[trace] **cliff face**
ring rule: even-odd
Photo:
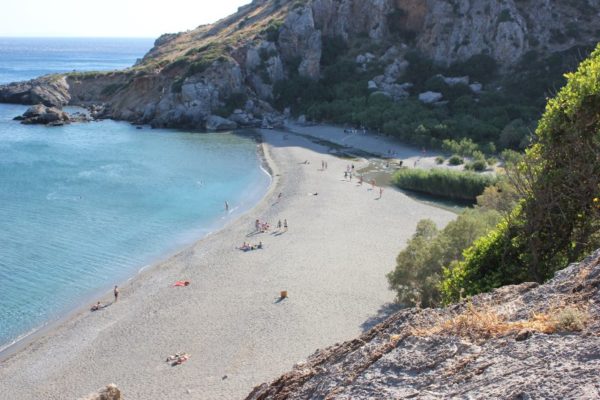
[[[201,26],[192,31],[162,35],[141,62],[126,71],[102,74],[68,74],[62,77],[47,77],[30,83],[0,86],[0,101],[6,102],[85,105],[102,103],[107,117],[164,126],[202,126],[211,113],[228,114],[237,109],[237,123],[244,125],[270,123],[275,116],[269,104],[273,98],[275,84],[297,74],[316,80],[321,76],[325,46],[341,39],[350,50],[363,49],[386,69],[396,70],[386,85],[400,84],[401,69],[407,65],[404,56],[408,50],[415,49],[444,66],[482,54],[492,56],[507,72],[532,49],[544,55],[582,45],[593,44],[600,36],[600,0],[584,0],[573,2],[550,0],[308,0],[301,1],[255,0],[250,4],[240,8],[237,13],[214,24]]]
[[[600,397],[600,388],[597,377],[600,372],[600,250],[592,256],[557,273],[554,279],[541,286],[532,283],[505,287],[446,309],[407,309],[396,314],[355,340],[317,351],[306,362],[296,365],[294,369],[271,383],[257,386],[246,400],[287,399],[389,399],[414,398],[423,399],[454,398],[550,399],[593,399]]]

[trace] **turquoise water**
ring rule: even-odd
[[[202,134],[165,130],[138,129],[126,123],[107,121],[48,128],[22,125],[11,119],[23,113],[26,107],[0,104],[0,350],[26,334],[58,318],[137,273],[140,269],[223,225],[229,219],[254,205],[267,189],[270,179],[261,169],[254,141],[231,134]],[[0,83],[30,79],[44,74],[76,70],[112,70],[130,66],[152,46],[152,39],[0,38]],[[231,213],[224,213],[224,201],[229,201]]]
[[[107,121],[57,127],[27,126],[11,120],[25,110],[24,106],[0,105],[0,348],[26,333],[80,305],[81,301],[127,279],[145,265],[221,226],[227,219],[255,204],[267,189],[270,179],[261,169],[254,141],[231,134],[198,134],[167,130],[138,129],[126,123]],[[227,199],[234,214],[224,214],[224,203]]]

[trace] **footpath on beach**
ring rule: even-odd
[[[265,158],[272,172],[273,182],[269,191],[256,207],[227,226],[171,258],[146,270],[127,284],[119,285],[119,300],[110,307],[93,312],[82,312],[35,340],[0,364],[0,392],[21,399],[63,399],[78,398],[109,383],[116,383],[127,399],[242,398],[257,384],[276,378],[316,350],[354,337],[384,318],[393,310],[394,293],[388,290],[385,274],[394,268],[397,254],[412,235],[418,221],[428,217],[441,227],[454,218],[454,214],[416,201],[395,190],[386,190],[382,195],[376,187],[343,177],[350,163],[358,169],[365,166],[365,161],[342,159],[331,154],[329,148],[292,133],[261,131]],[[112,301],[113,292],[101,301]]]

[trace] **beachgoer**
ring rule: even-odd
[[[282,227],[282,223],[281,220],[279,220],[277,226],[277,227],[279,231]]]
[[[344,177],[346,180],[348,176],[348,172],[346,170],[344,173]]]
[[[257,232],[260,231],[260,227],[261,225],[259,219],[256,219],[255,224],[255,229]]]
[[[258,249],[262,249],[263,247],[262,241],[260,241],[257,247]]]
[[[118,300],[119,292],[118,286],[116,285],[115,284],[113,292],[114,293],[115,303]]]
[[[225,211],[228,212],[229,210],[229,205],[227,201],[225,201]]]
[[[286,232],[288,230],[288,226],[287,219],[284,219],[284,228]]]
[[[363,175],[359,176],[359,185],[362,186],[363,182],[363,176],[361,176]]]
[[[383,192],[383,188],[381,186],[379,189],[379,197],[381,200]]]
[[[92,305],[91,310],[92,311],[96,311],[100,310],[101,306],[101,304],[99,300],[95,305]]]
[[[372,179],[370,183],[371,183],[372,189],[373,191],[374,189],[376,184],[376,180],[374,179]]]
[[[278,195],[278,201],[282,198],[283,194],[280,192]]]

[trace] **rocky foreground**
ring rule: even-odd
[[[501,288],[445,309],[408,309],[398,313],[355,340],[317,351],[306,361],[273,382],[256,387],[246,400],[287,399],[380,399],[418,398],[423,399],[446,398],[565,399],[600,399],[600,254],[599,250],[579,264],[574,264],[556,274],[555,278],[544,285],[529,283]]]

